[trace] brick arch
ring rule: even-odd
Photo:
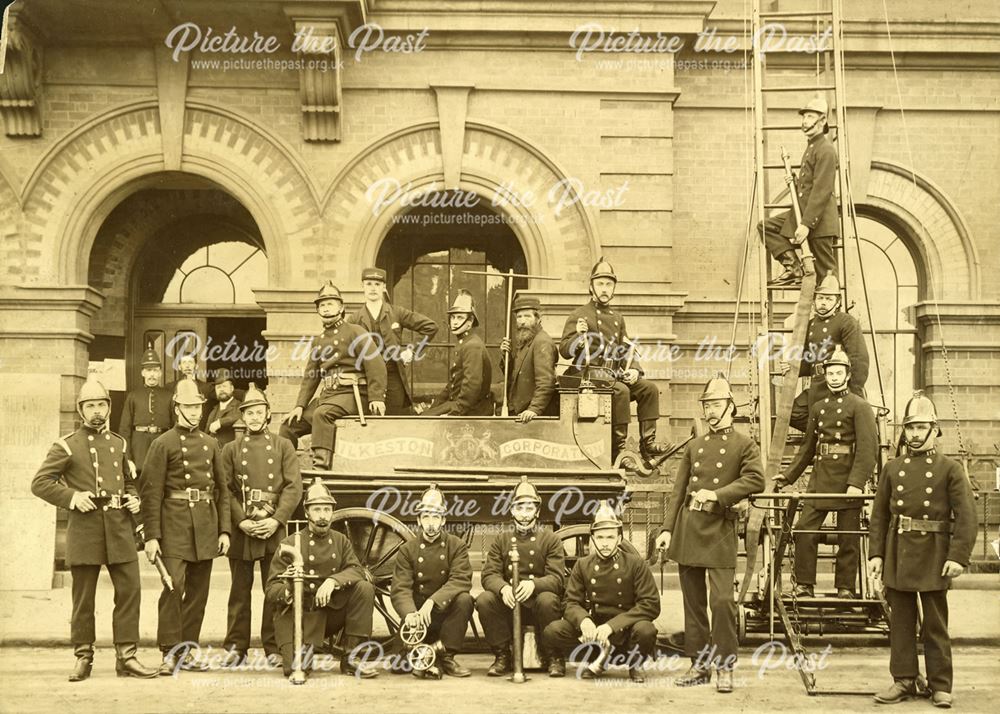
[[[863,203],[882,212],[908,237],[922,264],[917,268],[928,280],[925,292],[940,300],[975,300],[980,298],[981,270],[978,252],[967,225],[954,203],[930,180],[899,165],[882,161],[872,161],[867,196]]]
[[[231,196],[220,190],[179,189],[168,191],[141,191],[133,194],[118,204],[102,224],[90,252],[87,284],[103,292],[104,303],[91,319],[91,333],[105,335],[125,335],[126,306],[132,299],[136,267],[150,245],[166,239],[164,233],[174,226],[193,219],[225,223],[252,237],[257,245],[262,243],[257,226],[244,206]]]
[[[41,259],[27,268],[30,281],[82,284],[87,278],[89,255],[101,225],[116,205],[140,189],[157,186],[175,175],[164,168],[158,106],[151,100],[122,104],[81,125],[50,149],[27,181],[24,194],[25,241],[34,256],[57,256],[54,265],[41,265]],[[200,101],[187,102],[180,173],[198,176],[234,197],[249,211],[260,231],[269,255],[270,284],[287,285],[296,271],[294,241],[318,229],[317,193],[293,151],[277,138],[235,112]]]
[[[553,184],[567,177],[543,152],[508,130],[472,120],[466,124],[459,189],[479,195],[480,204],[490,206],[495,191],[504,184],[523,195],[530,191],[538,198],[534,218],[527,209],[510,205],[491,207],[505,215],[526,256],[530,272],[542,272],[577,282],[584,281],[599,250],[594,221],[579,202],[557,214],[544,198]],[[375,181],[393,176],[405,190],[422,191],[443,190],[444,182],[440,134],[437,122],[428,122],[401,129],[372,144],[346,165],[335,180],[323,204],[330,240],[317,246],[311,260],[323,263],[338,272],[329,276],[347,282],[365,266],[373,263],[394,219],[408,209],[394,204],[375,216],[365,194]],[[348,255],[348,261],[335,261],[336,256]]]

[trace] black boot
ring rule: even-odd
[[[144,666],[139,662],[136,656],[137,652],[137,645],[134,643],[125,643],[123,644],[115,644],[116,660],[116,674],[120,677],[132,677],[148,679],[157,677],[159,674],[159,669],[151,669]]]
[[[616,461],[620,453],[626,450],[628,430],[628,425],[612,425],[612,463]],[[625,454],[618,467],[631,471],[637,471],[642,467],[631,454]]]
[[[785,269],[783,273],[773,280],[771,284],[777,286],[795,286],[800,285],[804,274],[802,264],[794,250],[789,250],[778,256],[778,260]]]
[[[454,654],[446,651],[441,653],[438,658],[441,670],[447,675],[460,678],[471,676],[471,671],[457,662],[454,657]]]
[[[341,659],[340,665],[341,673],[345,675],[358,677],[360,679],[370,679],[378,676],[379,672],[370,665],[366,663],[356,664],[351,661],[348,654],[344,654]]]
[[[487,671],[487,675],[493,677],[498,677],[508,675],[512,670],[512,664],[510,650],[506,647],[501,649],[494,649],[495,660],[490,666]]]
[[[317,447],[313,447],[311,451],[312,460],[314,469],[321,470],[329,470],[332,462],[332,452],[328,449]]]
[[[76,661],[73,672],[68,676],[68,681],[75,682],[86,680],[90,675],[92,671],[94,653],[93,644],[78,644],[74,646],[74,653],[76,657]]]
[[[675,686],[680,687],[685,687],[696,686],[710,683],[712,678],[712,674],[711,670],[701,669],[694,662],[686,672],[674,681]]]
[[[562,656],[554,655],[549,660],[547,668],[549,677],[556,678],[561,678],[566,676],[566,667],[565,660]]]
[[[656,457],[670,452],[673,448],[673,444],[656,442],[656,420],[645,420],[640,422],[640,451],[644,460],[648,461]]]

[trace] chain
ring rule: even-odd
[[[953,415],[956,426],[956,433],[958,441],[959,453],[965,454],[966,450],[962,433],[954,387],[951,375],[950,364],[939,308],[937,301],[933,297],[935,308],[935,317],[937,322],[941,344],[945,373]]]

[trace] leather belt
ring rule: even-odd
[[[92,501],[95,505],[110,509],[120,509],[124,507],[124,497],[120,494],[111,494],[92,497]]]
[[[352,386],[354,385],[363,386],[367,384],[366,377],[356,372],[346,373],[339,372],[330,374],[323,376],[323,384],[325,389],[334,389],[343,386]]]
[[[183,500],[191,502],[206,502],[210,503],[213,500],[211,491],[188,488],[183,490],[172,490],[167,492],[166,499]]]
[[[849,455],[854,453],[854,446],[850,444],[820,443],[817,447],[817,451],[819,455],[829,455],[833,454],[844,455]]]
[[[693,498],[693,494],[688,494],[687,503],[689,510],[698,511],[720,516],[728,520],[736,520],[740,515],[735,510],[721,506],[717,501],[706,501],[696,502]]]
[[[916,519],[909,516],[894,514],[891,519],[890,524],[890,528],[896,528],[898,533],[914,531],[927,532],[938,532],[949,533],[953,532],[954,524],[950,521],[940,521],[918,518]]]
[[[272,504],[278,502],[279,495],[256,488],[246,489],[247,501],[249,503],[267,503]]]
[[[162,433],[166,431],[166,429],[154,426],[133,426],[133,430],[137,432],[149,433],[153,434]]]

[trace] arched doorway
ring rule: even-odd
[[[418,312],[434,320],[440,328],[435,340],[429,344],[423,358],[414,362],[411,387],[416,401],[429,401],[447,381],[450,356],[454,341],[448,329],[447,310],[460,289],[468,290],[473,296],[480,322],[481,334],[492,356],[494,393],[498,396],[502,379],[499,345],[504,335],[506,316],[506,284],[499,274],[512,270],[516,273],[527,273],[527,260],[516,236],[502,215],[481,204],[468,208],[417,208],[396,216],[379,249],[376,264],[386,270],[390,301]],[[514,278],[514,291],[528,287],[526,279]],[[475,271],[494,275],[469,274],[465,271]]]

